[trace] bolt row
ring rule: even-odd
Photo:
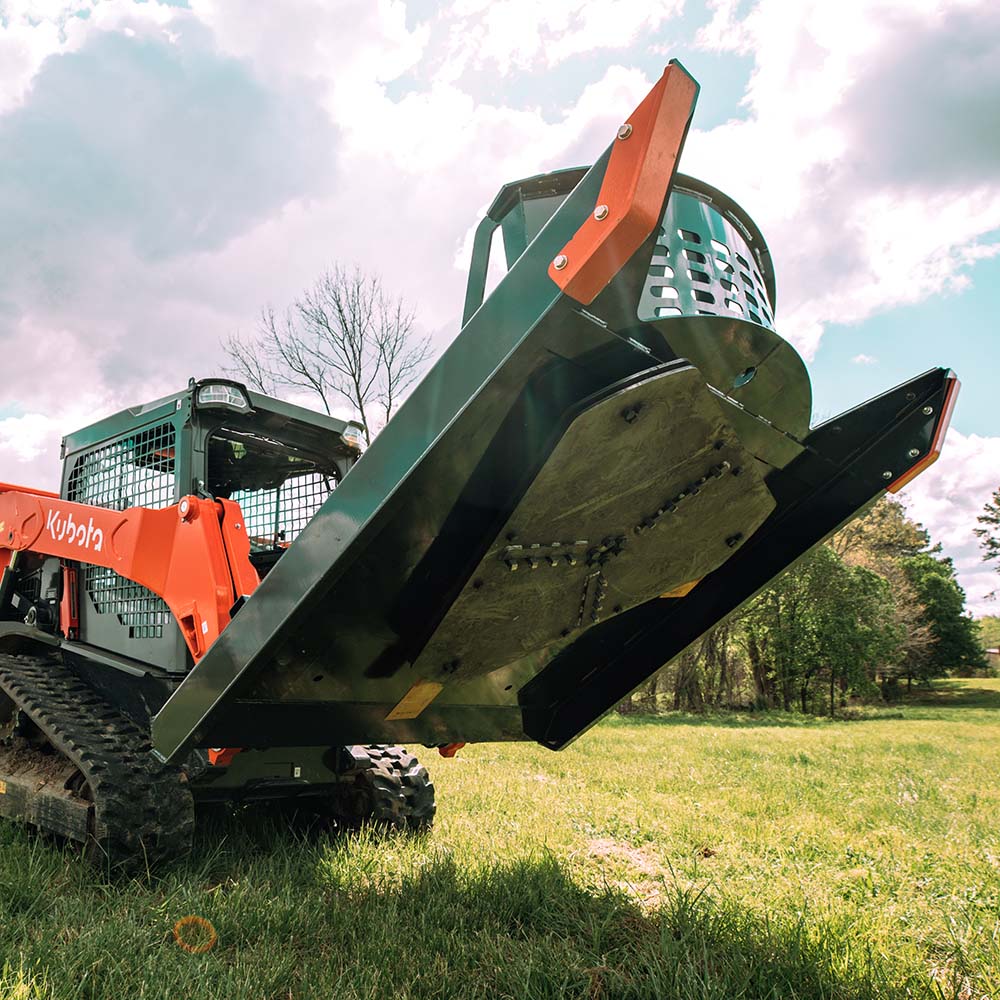
[[[590,544],[588,540],[578,540],[573,542],[534,543],[527,545],[508,545],[501,554],[501,558],[510,572],[517,571],[522,564],[533,570],[544,564],[554,567],[563,566],[575,567],[582,554],[581,549],[586,549]]]
[[[599,204],[594,208],[593,216],[596,221],[601,222],[607,220],[610,213],[609,206],[605,204]],[[620,141],[625,141],[632,135],[633,127],[630,123],[624,123],[617,131],[617,139]],[[560,253],[552,260],[552,266],[557,270],[562,270],[567,267],[569,260],[566,254]]]
[[[706,485],[713,479],[720,479],[725,473],[732,468],[728,461],[723,461],[710,469],[707,473],[694,482],[688,485],[672,498],[668,500],[653,514],[643,519],[633,530],[635,534],[640,534],[644,531],[654,528],[662,517],[677,510],[678,505],[689,497],[697,496]],[[738,470],[733,470],[734,475]]]
[[[586,576],[583,585],[576,626],[581,627],[587,614],[587,607],[592,581],[594,585],[593,600],[589,616],[591,623],[597,623],[600,619],[600,615],[607,589],[607,581],[602,569],[600,569]]]

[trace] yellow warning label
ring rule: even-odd
[[[6,794],[7,788],[5,781],[0,780],[0,794]]]
[[[417,718],[443,689],[443,685],[435,682],[418,679],[386,717],[386,721],[404,720]]]
[[[687,595],[699,583],[701,578],[684,583],[673,589],[660,595],[663,598],[679,598]]]

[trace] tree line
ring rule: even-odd
[[[753,708],[833,714],[853,701],[891,697],[899,688],[953,673],[967,676],[987,669],[977,622],[965,611],[965,595],[956,578],[953,562],[933,544],[927,531],[908,517],[901,502],[886,496],[826,542],[800,558],[796,565],[734,614],[696,641],[618,707],[624,713],[668,708],[698,711],[710,708]]]

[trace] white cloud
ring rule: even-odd
[[[860,353],[851,359],[852,363],[867,366],[879,363],[877,358],[864,353]]]
[[[533,0],[457,0],[440,18],[447,26],[449,45],[442,70],[449,77],[459,76],[467,67],[483,67],[492,64],[503,77],[540,64],[552,67],[574,56],[603,49],[621,50],[654,38],[659,28],[683,10],[683,0],[666,0],[656,4],[630,3],[581,4],[578,0],[548,0],[544,4]]]
[[[387,284],[414,305],[425,327],[445,340],[456,331],[468,259],[461,250],[481,211],[505,180],[593,158],[651,83],[638,71],[615,66],[587,86],[558,122],[548,123],[541,113],[474,99],[456,84],[443,83],[391,100],[383,84],[420,59],[428,29],[408,26],[401,3],[327,5],[303,2],[276,12],[267,5],[195,1],[191,12],[160,5],[104,0],[87,19],[74,18],[69,5],[52,14],[53,41],[17,100],[0,117],[0,137],[10,153],[0,164],[0,209],[7,238],[0,243],[0,345],[23,359],[45,344],[49,355],[7,377],[5,405],[24,415],[8,429],[18,436],[18,474],[56,469],[58,435],[122,405],[154,397],[219,368],[221,336],[252,327],[261,304],[284,304],[332,260],[355,261],[384,274]],[[100,402],[83,413],[74,400],[82,392]],[[41,382],[31,374],[42,366],[50,374]]]
[[[138,4],[130,0],[5,0],[0,5],[0,114],[23,103],[33,80],[46,58],[52,55],[76,51],[94,32],[119,30],[132,36],[158,30],[172,19],[184,16],[184,12],[167,4],[155,1]]]
[[[21,102],[30,83],[45,57],[53,51],[58,51],[61,45],[57,26],[49,21],[34,26],[18,19],[9,21],[6,26],[0,25],[0,114]]]
[[[366,106],[383,95],[385,84],[407,72],[424,56],[430,30],[425,24],[409,29],[406,23],[406,5],[400,0],[336,0],[288,0],[280,4],[260,3],[255,0],[190,0],[194,16],[211,30],[222,52],[246,60],[263,79],[280,88],[292,81],[308,80],[315,86],[317,98],[335,121],[341,124],[353,123],[359,130],[372,127],[366,120]]]
[[[810,358],[828,323],[857,323],[885,309],[964,289],[968,264],[1000,250],[988,237],[1000,227],[1000,179],[994,166],[1000,157],[1000,8],[986,0],[957,0],[944,4],[927,0],[852,0],[834,5],[816,0],[791,5],[781,0],[762,0],[744,14],[740,4],[723,0],[699,40],[706,49],[753,54],[755,66],[744,101],[750,116],[692,136],[685,154],[685,171],[699,174],[737,198],[759,222],[773,252],[779,281],[779,328]]]
[[[945,554],[953,557],[960,582],[966,591],[969,607],[977,614],[999,613],[996,603],[985,600],[986,595],[1000,586],[995,564],[983,563],[974,530],[978,525],[976,519],[1000,484],[1000,437],[965,436],[953,428],[948,431],[940,459],[899,494],[911,514],[931,531],[932,539],[942,544]]]
[[[97,392],[167,378],[180,384],[216,355],[219,335],[232,328],[246,302],[236,306],[200,280],[193,266],[207,252],[220,251],[263,220],[274,218],[285,204],[329,191],[335,176],[336,132],[326,116],[294,90],[265,90],[246,65],[218,54],[206,29],[187,17],[176,24],[178,42],[171,44],[158,27],[134,38],[117,31],[92,31],[75,51],[53,55],[41,66],[24,103],[0,116],[0,207],[4,236],[0,243],[0,344],[22,359],[34,343],[47,343],[51,354],[45,366],[18,365],[5,379],[6,401],[26,409],[56,395],[61,373],[83,353],[100,367],[87,369],[85,386]],[[272,246],[264,259],[272,266],[280,255]]]

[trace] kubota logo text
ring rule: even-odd
[[[94,528],[93,519],[89,518],[86,524],[76,522],[72,514],[61,516],[57,510],[49,510],[46,526],[53,540],[70,544],[74,543],[79,546],[99,553],[103,546],[103,531],[98,527]]]

